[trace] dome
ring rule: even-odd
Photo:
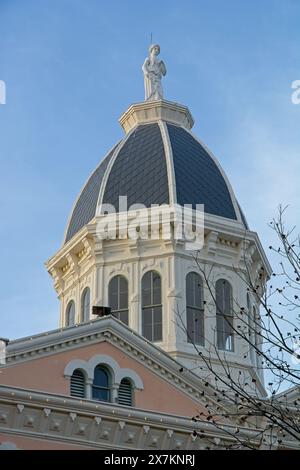
[[[119,196],[127,196],[127,206],[140,203],[149,208],[152,204],[189,204],[196,208],[196,204],[204,204],[205,213],[235,221],[248,228],[245,218],[238,204],[226,175],[213,155],[190,131],[193,121],[187,108],[173,103],[163,101],[152,103],[146,113],[141,112],[145,104],[134,105],[119,119],[127,134],[123,140],[113,147],[88,179],[75,204],[65,233],[65,244],[69,240],[96,216],[98,205],[112,204],[118,212]]]

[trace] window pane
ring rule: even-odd
[[[126,278],[120,275],[118,275],[111,279],[109,286],[109,305],[112,309],[112,313],[118,318],[120,318],[119,314],[119,310],[124,310],[128,309],[128,283]],[[126,322],[128,324],[128,318]]]
[[[231,285],[227,281],[224,285],[224,306],[225,314],[228,315],[232,314],[232,292]]]
[[[109,383],[108,376],[107,372],[102,368],[100,367],[96,367],[95,370],[94,375],[94,379],[93,383],[94,385],[108,388]]]
[[[67,311],[66,320],[67,326],[71,326],[75,324],[75,304],[72,300],[67,307]]]
[[[125,292],[120,292],[119,305],[119,309],[126,309],[128,306],[128,295],[127,291]]]
[[[118,277],[116,276],[113,278],[112,278],[109,284],[109,305],[113,311],[118,309]]]
[[[109,390],[105,389],[97,388],[98,387],[93,387],[92,390],[92,398],[97,400],[104,401],[109,401]]]
[[[120,314],[119,318],[124,324],[128,325],[128,311],[122,311],[124,312],[120,312]]]
[[[161,323],[162,321],[162,309],[160,306],[158,307],[153,308],[153,319],[154,323]]]
[[[186,278],[186,299],[187,305],[192,306],[194,301],[194,293],[193,284],[192,273],[189,273]]]
[[[161,278],[159,274],[153,271],[152,271],[145,274],[142,280],[142,304],[143,308],[142,313],[142,335],[151,341],[158,341],[162,340],[162,317],[161,294]]]
[[[191,343],[204,345],[204,314],[203,310],[194,309],[187,306],[187,341]]]
[[[109,285],[109,289],[111,293],[116,295],[118,291],[118,276],[113,277],[110,281]]]
[[[230,283],[227,280],[221,279],[216,282],[216,292],[217,314],[217,345],[219,349],[230,351],[234,351],[233,336],[233,316],[232,293],[232,288]]]
[[[144,308],[142,314],[142,333],[144,337],[151,341],[152,341],[152,309],[150,308]]]
[[[223,291],[222,280],[218,280],[216,284],[216,304],[217,314],[222,314],[224,310],[223,305]]]
[[[203,344],[204,342],[204,319],[203,312],[198,310],[194,312],[194,319],[196,327],[195,330],[195,344]]]
[[[120,297],[119,304],[119,309],[126,309],[128,306],[128,284],[127,279],[122,276],[119,276],[119,299]]]
[[[232,315],[233,314],[232,309],[232,289],[230,284],[227,280],[221,279],[217,281],[216,286],[216,297],[217,309],[217,313],[228,315]]]
[[[151,272],[147,272],[143,277],[142,282],[142,306],[148,306],[152,304],[151,299]]]
[[[153,310],[152,315],[153,313],[153,341],[161,341],[162,339],[162,311],[161,307],[154,307]]]
[[[186,278],[186,297],[187,305],[190,306],[194,306],[200,308],[202,308],[203,300],[203,289],[202,280],[201,276],[196,273],[189,273]]]
[[[224,322],[225,320],[223,316],[219,314],[217,316],[217,343],[218,349],[225,350],[225,341],[224,326]]]
[[[153,337],[152,341],[155,342],[162,341],[162,324],[160,323],[156,323],[154,324],[153,333]]]
[[[248,293],[247,294],[247,304],[248,316],[250,313],[250,297]]]
[[[109,306],[111,307],[112,311],[117,310],[118,310],[118,294],[116,293],[111,293],[109,297]]]
[[[230,316],[217,315],[217,344],[219,349],[223,350],[232,351],[234,350],[233,337],[233,331],[232,327],[233,323],[233,318]]]
[[[195,297],[194,305],[200,308],[202,307],[202,281],[200,276],[199,275],[195,275],[194,277],[195,289]]]
[[[159,305],[161,302],[161,279],[158,273],[153,272],[152,274],[153,278],[153,305]]]
[[[82,297],[82,312],[81,317],[82,321],[86,321],[89,319],[90,307],[90,289],[88,288],[84,290]]]
[[[195,327],[193,319],[192,310],[193,309],[187,308],[187,341],[191,343],[193,343]]]

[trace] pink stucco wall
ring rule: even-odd
[[[58,353],[47,357],[31,360],[3,368],[0,375],[0,382],[1,384],[58,394],[69,395],[69,380],[64,377],[64,370],[67,364],[72,360],[77,359],[88,360],[95,355],[100,354],[105,354],[110,356],[117,361],[121,368],[129,368],[135,371],[142,378],[144,385],[144,390],[135,392],[135,407],[160,412],[169,413],[184,416],[192,416],[197,412],[202,411],[198,403],[191,399],[175,387],[165,381],[147,369],[142,365],[109,343],[102,342],[98,344]]]

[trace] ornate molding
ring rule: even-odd
[[[208,404],[213,407],[220,406],[224,406],[217,402],[217,397],[209,397],[206,389],[204,398],[201,393],[205,388],[202,380],[192,373],[187,371],[184,375],[178,371],[182,366],[173,359],[167,353],[125,326],[121,322],[110,316],[101,319],[92,321],[88,323],[77,325],[73,327],[65,328],[27,339],[23,342],[14,341],[10,342],[7,351],[7,365],[1,367],[8,367],[12,364],[27,361],[38,357],[47,356],[65,351],[69,349],[76,349],[80,347],[105,341],[109,342],[133,359],[139,362],[166,381],[180,389],[183,393],[202,405]]]
[[[143,390],[144,388],[143,382],[139,375],[134,371],[130,369],[126,368],[121,368],[117,362],[111,357],[107,355],[102,354],[98,354],[90,358],[88,361],[78,360],[75,359],[69,362],[65,368],[64,373],[65,377],[70,378],[73,373],[75,369],[81,369],[85,374],[88,380],[92,381],[94,376],[94,369],[98,364],[102,364],[108,366],[112,374],[112,386],[119,386],[122,379],[124,378],[128,378],[131,380],[134,387],[139,390]]]
[[[185,450],[200,449],[206,446],[217,449],[223,448],[233,441],[228,431],[234,434],[234,426],[224,425],[224,430],[217,429],[212,423],[202,422],[196,423],[187,418],[135,409],[114,404],[77,399],[10,387],[0,386],[0,416],[6,414],[6,420],[0,422],[0,432],[13,440],[13,435],[48,441],[55,441],[61,444],[76,444],[87,448],[126,449],[144,449]],[[241,428],[240,435],[254,440],[258,430]],[[23,407],[24,419],[17,418],[19,405]],[[44,403],[48,403],[46,409]],[[201,433],[201,439],[197,435]]]
[[[123,113],[119,120],[120,123],[126,133],[130,132],[134,127],[140,124],[144,124],[161,121],[167,121],[184,127],[187,129],[192,129],[194,122],[194,120],[188,108],[185,106],[165,100],[157,100],[153,101],[148,101],[131,105],[126,112]]]

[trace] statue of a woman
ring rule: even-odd
[[[156,44],[150,46],[149,51],[149,56],[146,58],[142,68],[144,74],[145,94],[145,100],[150,101],[163,99],[163,91],[161,83],[161,78],[166,75],[166,68],[164,62],[157,58],[160,52],[160,46]]]

